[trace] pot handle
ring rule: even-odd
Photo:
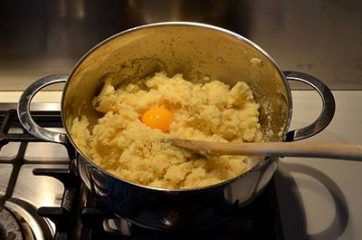
[[[20,122],[26,131],[32,135],[38,138],[52,142],[61,143],[65,144],[67,139],[66,134],[52,131],[43,128],[36,123],[33,119],[30,112],[30,105],[32,100],[36,93],[45,87],[49,85],[55,84],[57,83],[66,82],[68,78],[68,74],[57,74],[55,75],[50,75],[42,78],[36,81],[29,86],[23,93],[20,98],[17,109],[18,117]]]
[[[290,131],[286,134],[286,141],[294,141],[304,139],[312,136],[318,133],[328,126],[333,118],[335,111],[335,101],[332,93],[330,89],[320,80],[310,75],[304,73],[291,71],[283,71],[285,78],[289,81],[297,81],[302,82],[310,86],[318,92],[321,98],[322,102],[322,109],[320,114],[318,118],[314,122],[307,126],[303,128]]]

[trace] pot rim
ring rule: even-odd
[[[204,23],[183,21],[167,21],[165,22],[160,22],[147,24],[134,27],[115,34],[107,38],[96,45],[89,50],[80,58],[71,71],[66,84],[62,92],[61,109],[62,122],[69,140],[78,153],[88,162],[94,167],[99,170],[104,174],[108,175],[115,179],[143,189],[152,190],[162,192],[171,192],[175,193],[182,192],[191,192],[208,190],[209,189],[221,187],[253,173],[272,161],[273,157],[261,157],[261,161],[245,172],[235,177],[216,184],[196,188],[184,189],[172,189],[152,187],[135,183],[119,177],[111,173],[97,165],[84,154],[79,149],[70,136],[68,128],[65,122],[63,107],[65,102],[65,93],[68,87],[68,80],[72,78],[76,70],[89,55],[105,44],[128,33],[148,28],[168,26],[186,26],[204,28],[214,30],[230,36],[240,41],[244,41],[245,42],[257,50],[272,63],[283,80],[283,83],[286,90],[288,103],[288,112],[289,116],[284,127],[281,141],[284,141],[291,122],[293,108],[292,103],[291,91],[290,86],[279,66],[273,58],[263,49],[258,45],[252,41],[232,31],[216,26]]]

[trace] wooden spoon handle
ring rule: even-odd
[[[342,143],[316,142],[276,142],[254,143],[219,143],[199,141],[176,139],[169,139],[172,145],[180,147],[206,155],[255,155],[278,156],[306,157],[329,158],[352,160],[362,160],[362,144]]]

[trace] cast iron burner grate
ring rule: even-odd
[[[56,224],[56,231],[54,239],[69,239],[75,228],[73,217],[77,204],[80,186],[80,179],[75,175],[71,169],[73,165],[69,163],[69,169],[55,168],[33,168],[33,175],[54,177],[63,183],[64,187],[64,191],[60,207],[40,207],[37,211],[38,216],[33,216],[36,218],[40,216],[49,218]],[[20,133],[9,133],[10,128],[22,128],[17,116],[16,110],[12,109],[0,112],[0,152],[2,147],[11,142],[21,142],[17,156],[11,160],[0,160],[0,164],[11,164],[13,167],[6,187],[5,194],[0,197],[0,208],[4,207],[6,201],[19,202],[18,199],[12,199],[12,197],[19,174],[21,167],[25,164],[47,164],[56,165],[58,164],[50,160],[49,161],[23,160],[29,142],[45,142],[23,131]],[[41,127],[61,128],[62,124],[60,112],[56,111],[50,111],[44,112],[41,111],[37,112],[33,112],[34,119]],[[74,159],[74,149],[69,143],[65,144],[70,159]],[[43,231],[48,229],[44,222],[41,222]],[[48,240],[50,233],[49,232],[45,236]]]
[[[53,240],[86,239],[188,239],[192,238],[213,239],[266,239],[275,240],[283,239],[282,231],[274,180],[269,183],[264,192],[251,203],[238,211],[233,218],[226,222],[205,230],[194,232],[168,233],[141,228],[113,215],[102,208],[82,183],[75,170],[74,161],[70,161],[69,169],[57,168],[33,168],[33,175],[48,176],[58,179],[65,186],[60,207],[40,207],[36,212],[41,216],[51,219],[56,224],[56,230]],[[0,207],[7,200],[11,198],[19,171],[24,162],[24,155],[26,147],[29,142],[35,142],[40,140],[26,133],[14,134],[8,133],[10,127],[20,127],[15,110],[11,110],[4,112],[0,112],[0,148],[10,142],[21,142],[17,157],[11,161],[13,168],[5,193],[0,199]],[[36,122],[43,127],[62,127],[60,113],[56,111],[45,112],[40,111],[32,113]],[[75,159],[74,149],[70,144],[66,144],[67,151],[70,159]],[[0,160],[0,164],[6,162]],[[36,160],[29,163],[37,163]],[[46,163],[52,165],[51,161]]]

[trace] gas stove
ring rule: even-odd
[[[175,233],[150,230],[134,225],[106,210],[98,203],[82,183],[76,172],[74,161],[76,154],[72,146],[46,142],[31,136],[22,129],[18,121],[14,104],[0,104],[0,209],[0,239],[113,239],[185,239],[191,236],[209,239],[283,239],[282,228],[274,179],[262,193],[252,203],[238,210],[230,220],[208,229],[193,232]],[[43,127],[58,130],[62,128],[62,124],[58,105],[46,104],[34,104],[33,109],[34,120]]]

